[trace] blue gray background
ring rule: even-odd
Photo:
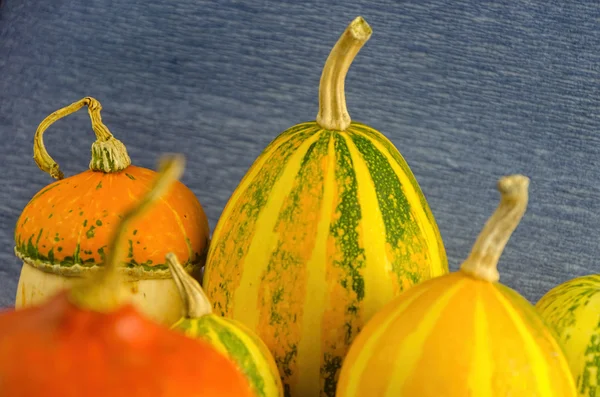
[[[55,110],[85,96],[95,96],[103,105],[103,119],[115,135],[125,143],[135,164],[154,169],[159,152],[183,152],[189,159],[183,180],[202,202],[213,228],[232,191],[262,149],[280,132],[296,123],[315,119],[318,104],[317,91],[322,66],[337,37],[355,16],[363,15],[375,31],[351,67],[346,83],[348,107],[353,119],[372,125],[391,139],[409,163],[427,197],[442,233],[452,269],[456,270],[499,201],[495,181],[504,174],[520,172],[531,177],[530,204],[500,261],[501,280],[534,302],[551,287],[570,278],[598,271],[600,225],[600,138],[600,5],[592,1],[485,1],[481,0],[345,1],[183,0],[173,1],[121,0],[3,0],[0,14],[0,306],[12,306],[21,264],[13,255],[13,229],[19,213],[35,193],[53,180],[38,169],[32,158],[32,138],[39,121]],[[46,134],[46,146],[68,176],[85,170],[88,164],[93,136],[85,110],[55,123]]]

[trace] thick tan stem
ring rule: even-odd
[[[92,157],[89,166],[91,170],[104,172],[108,173],[121,171],[129,166],[131,162],[126,149],[123,143],[115,138],[102,121],[100,113],[102,108],[100,103],[95,99],[90,97],[86,97],[82,99],[56,111],[49,115],[39,124],[34,137],[34,159],[39,168],[48,173],[55,179],[63,179],[64,175],[59,166],[48,153],[45,147],[43,139],[43,135],[47,128],[56,121],[64,117],[77,111],[83,107],[87,106],[93,130],[97,139],[92,145]]]
[[[174,253],[167,253],[166,258],[174,280],[180,293],[182,300],[184,313],[184,317],[195,319],[212,313],[212,306],[208,298],[199,283],[190,275],[186,272]]]
[[[369,25],[363,18],[359,16],[350,23],[337,42],[330,53],[324,66],[321,77],[319,91],[319,111],[315,121],[323,128],[330,130],[336,130],[343,131],[350,125],[351,119],[346,107],[345,92],[345,79],[350,66],[358,52],[370,37],[372,33],[372,29]]]
[[[172,184],[178,180],[183,173],[185,162],[183,155],[171,155],[160,158],[158,173],[152,187],[141,199],[136,205],[124,214],[109,243],[103,271],[76,285],[70,290],[70,297],[73,302],[81,307],[104,312],[112,311],[119,306],[125,298],[126,291],[118,267],[121,263],[126,253],[125,235],[132,222],[148,210],[153,204],[167,193]]]
[[[529,178],[522,175],[510,175],[500,179],[497,186],[501,194],[501,200],[496,210],[486,223],[475,243],[468,258],[461,265],[461,270],[477,278],[492,282],[499,281],[499,274],[497,267],[499,259],[510,237],[520,222],[528,204],[528,196]]]

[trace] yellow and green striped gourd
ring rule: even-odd
[[[600,275],[593,274],[575,278],[565,282],[551,289],[537,302],[536,307],[546,321],[556,333],[559,340],[562,344],[572,372],[575,378],[578,393],[579,397],[600,397]]]
[[[211,305],[200,285],[184,268],[173,253],[168,253],[166,259],[182,299],[184,314],[182,318],[172,325],[172,329],[181,332],[190,337],[207,341],[235,362],[248,379],[256,397],[283,397],[283,390],[280,376],[276,365],[270,352],[263,342],[255,334],[242,324],[232,319],[224,318],[213,313]]]
[[[563,352],[552,332],[532,305],[516,291],[500,283],[497,264],[501,254],[513,231],[518,225],[527,205],[529,178],[519,175],[500,178],[498,186],[502,196],[499,206],[484,227],[469,256],[458,271],[426,281],[402,294],[387,305],[372,318],[355,340],[343,364],[337,390],[337,397],[468,397],[497,397],[516,396],[539,397],[572,397],[576,395],[574,381]]]
[[[324,66],[319,89],[319,111],[315,121],[300,123],[283,132],[266,147],[248,171],[230,198],[217,224],[208,253],[203,282],[204,289],[217,313],[240,321],[257,333],[273,353],[283,380],[286,396],[334,396],[339,369],[350,344],[367,320],[386,303],[403,291],[422,281],[448,273],[447,258],[438,227],[422,191],[408,165],[394,145],[379,132],[364,124],[351,120],[346,107],[344,92],[345,76],[355,56],[371,35],[372,29],[363,18],[359,17],[350,23],[333,48]]]

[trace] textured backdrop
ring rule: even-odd
[[[467,255],[481,227],[499,202],[495,182],[501,175],[518,172],[531,177],[530,207],[500,260],[501,280],[534,302],[554,284],[598,269],[600,222],[600,171],[598,167],[600,114],[600,6],[591,1],[485,1],[481,0],[335,1],[180,0],[176,1],[112,0],[3,0],[0,13],[0,307],[13,304],[21,264],[13,255],[13,229],[20,211],[37,191],[53,180],[37,168],[32,158],[32,137],[39,122],[51,112],[85,96],[93,96],[102,102],[104,123],[127,145],[134,164],[154,168],[159,152],[183,152],[189,159],[183,180],[202,201],[213,229],[231,192],[261,150],[284,128],[316,118],[318,84],[323,63],[340,33],[357,14],[365,17],[375,31],[351,67],[346,83],[348,106],[351,116],[380,130],[400,149],[418,179],[441,229],[453,271]],[[85,110],[55,123],[44,137],[48,148],[68,176],[87,169],[93,135]]]

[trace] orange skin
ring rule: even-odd
[[[52,183],[36,194],[24,209],[16,225],[15,238],[18,253],[26,257],[57,265],[63,263],[61,270],[78,272],[77,268],[67,267],[74,263],[89,267],[103,263],[109,239],[122,214],[136,203],[149,188],[156,175],[153,170],[131,165],[121,172],[109,173],[88,170],[81,173]],[[206,215],[194,193],[181,182],[176,181],[165,197],[154,205],[147,214],[135,221],[127,234],[130,255],[125,261],[134,266],[147,265],[146,271],[156,267],[168,272],[164,257],[169,250],[182,258],[182,262],[203,265],[209,238],[209,227]]]
[[[161,326],[142,316],[130,305],[126,305],[109,314],[105,314],[79,308],[69,301],[65,292],[61,292],[42,305],[19,310],[10,310],[0,313],[0,395],[14,397],[85,397],[204,397],[253,396],[248,381],[233,363],[206,342],[195,340]]]

